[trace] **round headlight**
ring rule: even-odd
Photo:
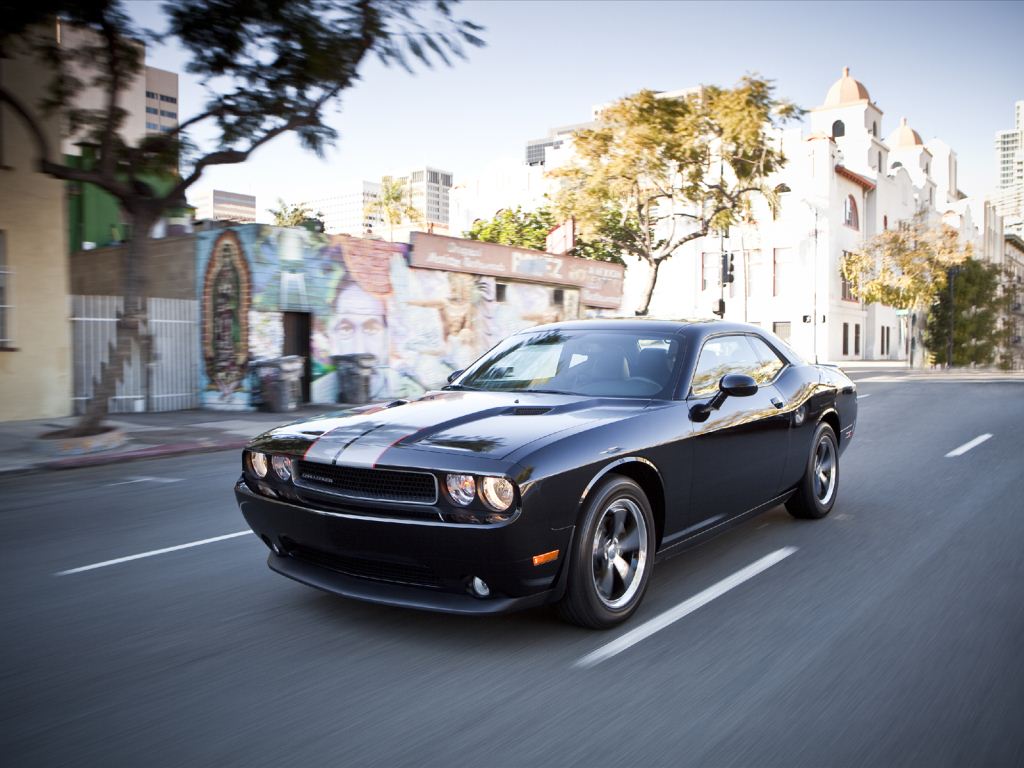
[[[514,487],[511,481],[503,477],[483,477],[481,487],[481,496],[486,505],[497,511],[507,510],[512,504],[514,500]]]
[[[282,481],[286,481],[290,479],[292,474],[292,460],[289,456],[274,455],[272,458],[272,466],[276,474]]]
[[[250,463],[253,470],[258,477],[263,478],[267,475],[269,467],[267,454],[256,452],[250,452]]]
[[[468,506],[474,499],[476,492],[476,485],[473,475],[457,474],[448,474],[446,480],[448,493],[453,502],[460,506]]]

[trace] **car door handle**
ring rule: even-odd
[[[784,407],[784,401],[777,397],[772,397],[770,401],[778,410]]]

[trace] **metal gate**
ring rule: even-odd
[[[129,357],[125,360],[113,395],[108,402],[108,413],[182,410],[198,407],[198,302],[194,300],[159,299],[147,299],[147,329],[152,342],[152,358],[147,366],[138,342],[132,342]],[[123,309],[123,298],[110,296],[73,296],[71,309],[74,383],[73,404],[76,415],[82,413],[109,358],[116,339],[117,316]]]

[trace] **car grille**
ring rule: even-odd
[[[299,461],[295,484],[312,489],[361,500],[424,504],[436,504],[438,497],[436,477],[429,473],[354,467]]]
[[[388,582],[436,588],[441,586],[440,580],[429,566],[418,563],[399,563],[366,559],[330,553],[307,547],[296,545],[287,549],[289,555],[312,564],[355,577]]]

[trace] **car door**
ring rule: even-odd
[[[689,406],[705,403],[718,391],[718,383],[725,374],[739,373],[751,376],[760,384],[757,393],[746,397],[729,397],[704,419],[691,416],[693,449],[692,453],[691,516],[696,529],[709,526],[763,504],[778,495],[788,446],[789,418],[780,411],[782,401],[772,382],[785,364],[776,357],[774,362],[764,358],[763,350],[756,349],[745,333],[715,335],[706,340],[699,355],[690,385],[687,400]]]

